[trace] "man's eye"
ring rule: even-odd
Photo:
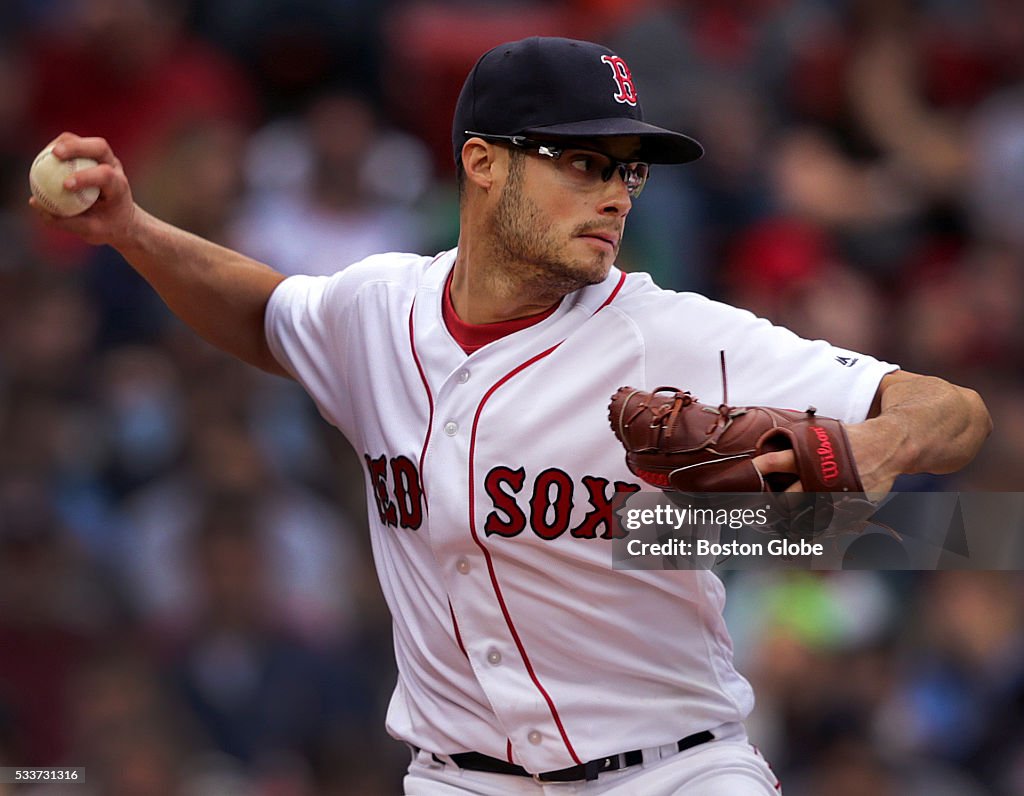
[[[578,153],[571,156],[569,160],[570,165],[575,169],[583,173],[590,173],[599,168],[595,156],[584,153]]]

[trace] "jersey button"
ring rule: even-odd
[[[535,745],[539,745],[542,740],[542,736],[540,732],[536,730],[532,730],[527,734],[527,739],[531,744]]]
[[[488,651],[487,656],[487,661],[492,665],[497,665],[501,663],[502,657],[500,652],[496,649],[493,648]]]
[[[457,571],[461,574],[468,574],[471,568],[470,562],[465,558],[463,557],[458,559],[456,563],[456,567]]]
[[[453,421],[448,421],[444,426],[444,432],[449,436],[453,436],[457,433],[458,429],[458,424]]]
[[[461,370],[457,376],[457,381],[461,384],[465,384],[470,379],[470,374],[468,370]]]

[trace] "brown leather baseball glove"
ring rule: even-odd
[[[802,412],[764,407],[734,407],[723,404],[715,408],[701,403],[689,393],[670,387],[660,387],[650,392],[622,386],[610,400],[609,418],[613,431],[626,450],[626,460],[631,471],[646,482],[664,489],[692,493],[720,493],[781,492],[799,480],[805,492],[855,493],[862,497],[863,489],[842,422],[817,415],[813,406]],[[751,461],[765,452],[793,449],[798,472],[761,474]]]

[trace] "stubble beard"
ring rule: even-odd
[[[575,228],[561,247],[550,223],[536,203],[524,196],[522,189],[523,171],[523,158],[517,158],[512,161],[508,181],[495,209],[492,226],[499,265],[507,275],[520,281],[526,289],[542,295],[547,294],[556,299],[588,285],[597,284],[605,279],[618,248],[611,256],[596,251],[591,259],[573,258],[565,253],[564,246],[578,235],[583,234],[596,225],[584,223]]]

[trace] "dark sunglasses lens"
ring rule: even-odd
[[[631,164],[620,164],[619,168],[622,178],[626,185],[629,194],[631,198],[637,198],[643,190],[649,174],[649,165],[645,163],[635,163]]]
[[[633,199],[640,195],[649,174],[649,164],[639,162],[631,163],[625,163],[613,160],[602,172],[602,178],[606,183],[617,171],[627,186],[629,194]]]

